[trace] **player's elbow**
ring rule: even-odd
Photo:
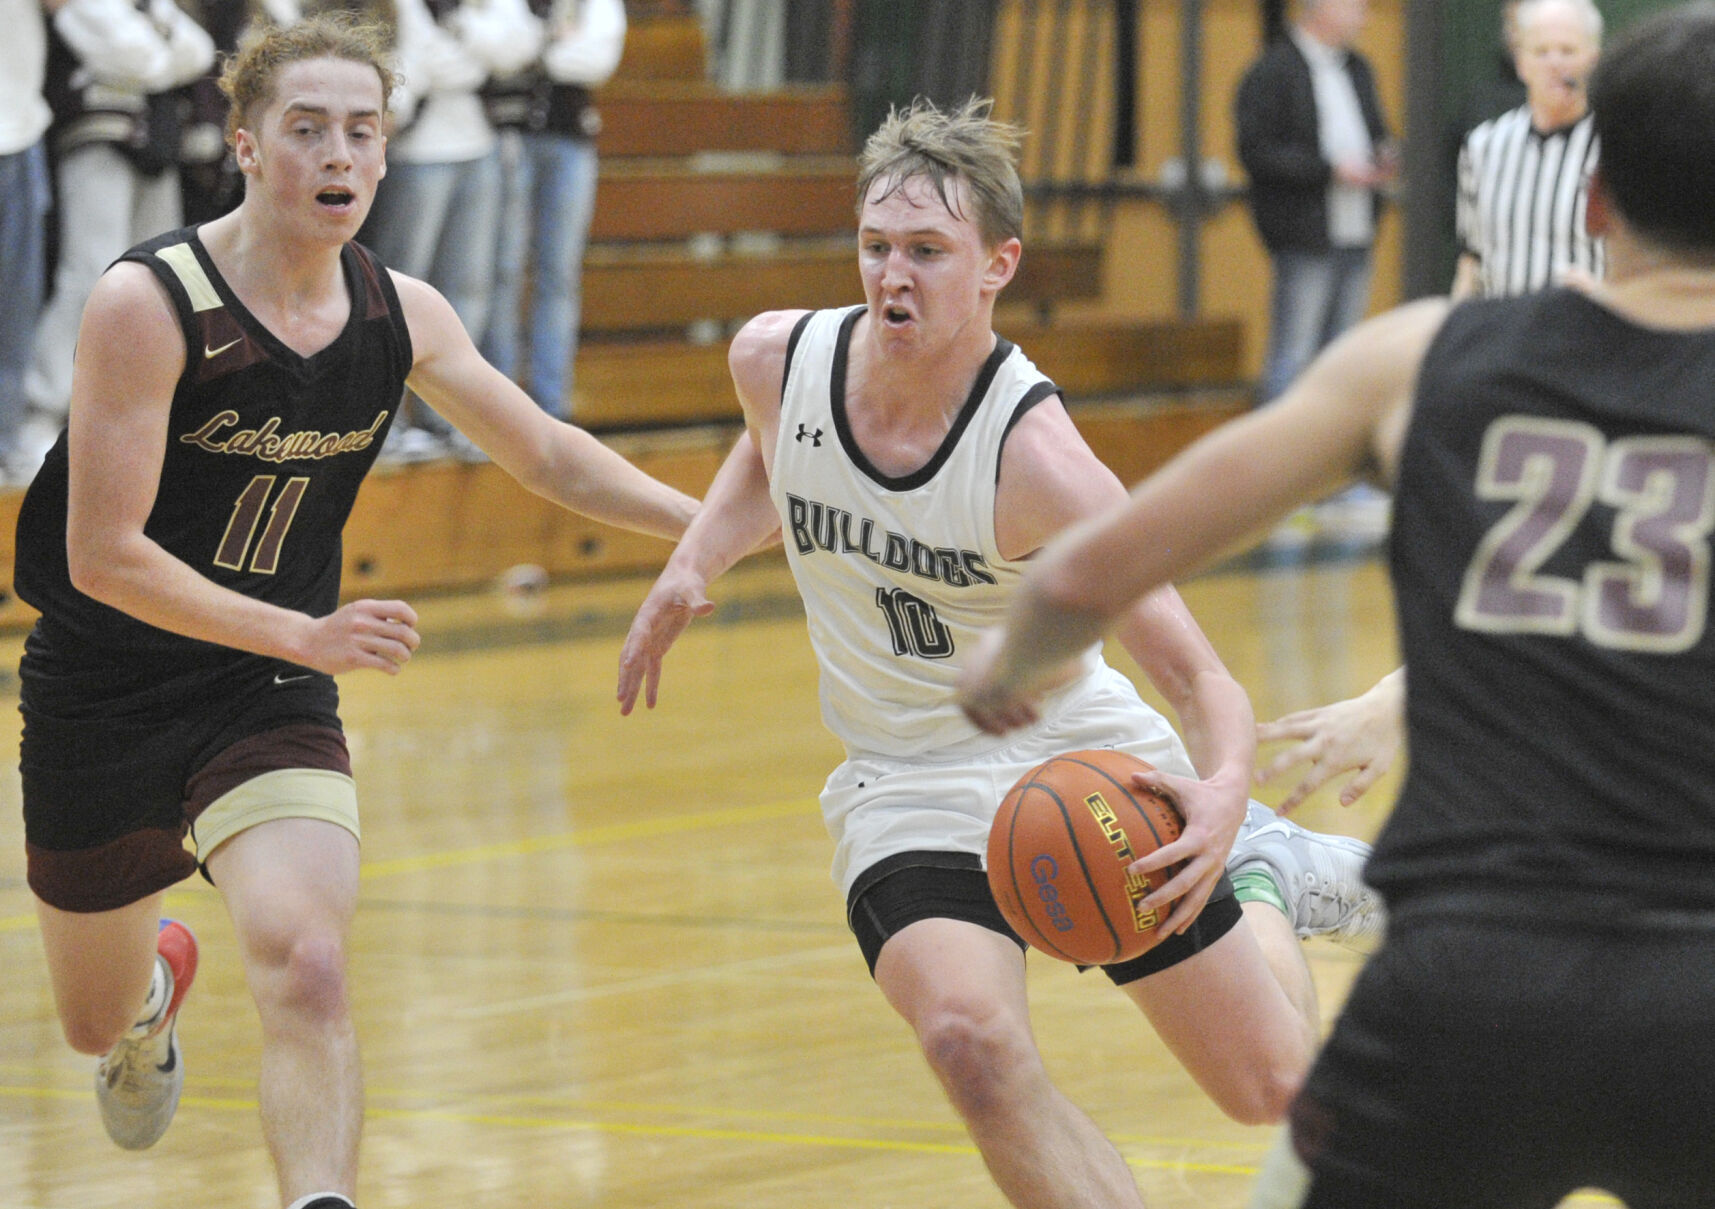
[[[93,599],[112,604],[121,593],[125,580],[123,558],[106,543],[81,540],[72,534],[67,540],[67,561],[68,575],[72,585],[77,591]]]

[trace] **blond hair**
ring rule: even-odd
[[[218,85],[231,104],[226,130],[228,144],[232,143],[239,128],[250,122],[258,111],[272,99],[275,83],[283,69],[296,62],[327,58],[351,61],[372,67],[380,78],[384,110],[398,78],[387,62],[392,33],[383,25],[343,11],[316,15],[289,26],[259,26],[226,61]]]
[[[964,180],[974,220],[986,246],[992,248],[1010,238],[1021,237],[1023,228],[1023,193],[1015,161],[1024,133],[1020,127],[991,118],[993,100],[974,96],[957,108],[945,111],[921,97],[903,110],[895,109],[867,140],[858,161],[857,208],[859,215],[877,182],[884,186],[876,201],[900,191],[909,180],[927,178],[950,213],[956,213],[948,192],[950,179]]]

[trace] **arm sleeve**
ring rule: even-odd
[[[196,77],[212,64],[215,52],[210,37],[181,12],[166,28],[124,0],[70,0],[53,15],[54,26],[95,82],[142,92],[159,92]]]
[[[522,0],[490,0],[485,5],[463,5],[453,14],[454,29],[464,48],[484,64],[491,75],[508,76],[521,71],[539,56],[544,42],[544,26]]]
[[[543,57],[545,69],[555,83],[596,87],[608,81],[617,69],[622,53],[627,29],[625,11],[621,0],[586,0],[577,23],[550,32],[549,43]]]
[[[474,92],[487,80],[488,72],[484,64],[462,44],[458,38],[435,21],[421,0],[399,0],[397,7],[398,19],[397,58],[413,95],[420,101],[435,92]]]

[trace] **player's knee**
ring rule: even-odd
[[[952,1007],[932,1013],[919,1027],[919,1040],[926,1058],[962,1113],[983,1114],[1017,1102],[1016,1086],[1041,1068],[1026,1028],[996,1013]]]
[[[293,944],[287,967],[287,982],[289,993],[293,1001],[319,1014],[337,1014],[344,1011],[346,1000],[346,954],[342,938],[330,932],[305,937]]]
[[[262,981],[263,997],[272,998],[277,1007],[302,1015],[321,1018],[338,1018],[346,1012],[346,956],[343,938],[331,930],[312,930],[292,938],[275,950],[270,975]]]
[[[1246,1125],[1267,1125],[1282,1121],[1303,1080],[1304,1072],[1301,1066],[1277,1064],[1258,1068],[1244,1077],[1212,1090],[1212,1096],[1225,1114],[1238,1123]]]

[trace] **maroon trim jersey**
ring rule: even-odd
[[[1715,908],[1715,635],[1709,622],[1715,497],[1715,330],[1679,332],[1639,327],[1574,290],[1557,289],[1522,298],[1468,303],[1452,310],[1424,360],[1398,476],[1392,558],[1401,640],[1407,667],[1410,773],[1366,873],[1395,911],[1416,901],[1498,906],[1502,915],[1541,914],[1584,924]]]
[[[144,533],[201,574],[233,591],[316,617],[338,608],[342,559],[341,532],[399,404],[414,356],[400,302],[385,268],[362,246],[347,243],[340,258],[352,308],[345,328],[330,344],[309,358],[292,351],[260,323],[232,293],[192,227],[143,242],[120,258],[149,266],[165,287],[177,310],[186,345],[185,367],[173,397],[158,494]],[[51,668],[54,676],[84,682],[92,671],[134,686],[195,672],[232,672],[261,657],[182,636],[145,623],[77,591],[69,577],[66,552],[68,453],[63,432],[26,495],[18,521],[15,585],[20,597],[43,614],[28,644],[24,675]]]

